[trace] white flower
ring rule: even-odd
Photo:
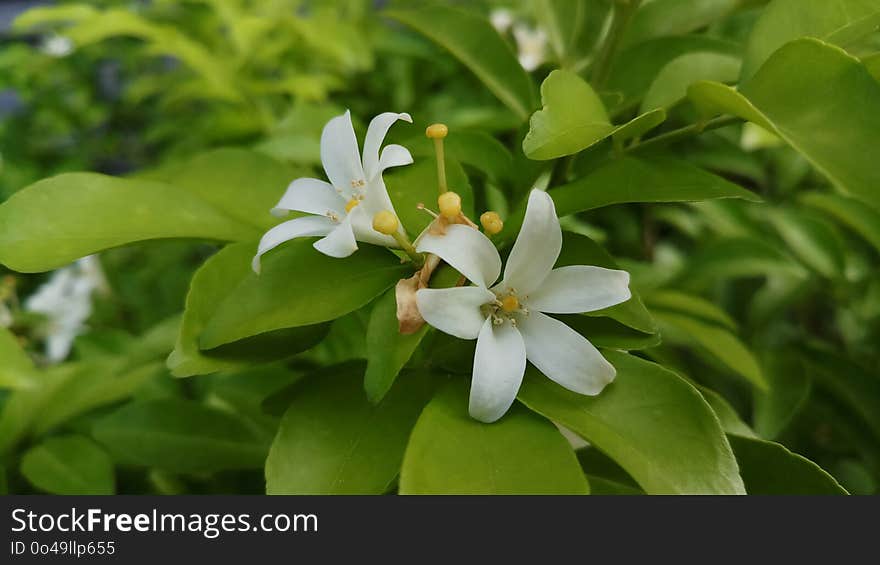
[[[489,15],[489,19],[492,26],[500,33],[506,32],[514,23],[514,18],[513,14],[509,9],[503,8],[496,8],[491,11]]]
[[[501,273],[502,262],[493,244],[478,230],[462,225],[451,225],[444,235],[425,234],[419,242],[418,251],[436,254],[472,281],[477,286],[419,290],[416,297],[419,310],[429,324],[444,332],[463,339],[477,339],[469,404],[470,414],[479,421],[492,422],[500,418],[514,401],[522,381],[527,359],[545,375],[566,388],[585,395],[597,395],[615,376],[616,370],[587,339],[548,314],[580,313],[598,310],[624,302],[630,298],[628,272],[592,266],[569,266],[552,269],[561,251],[562,233],[552,199],[544,191],[532,190],[522,228],[509,256],[501,282],[494,284]]]
[[[541,28],[532,29],[522,24],[514,25],[513,32],[514,38],[517,44],[519,62],[524,69],[531,72],[536,69],[546,60],[547,42],[547,37],[545,32]]]
[[[46,356],[49,362],[56,363],[62,361],[68,356],[75,338],[85,330],[84,323],[92,313],[92,295],[95,290],[107,290],[107,283],[96,256],[89,256],[78,260],[75,264],[55,271],[48,282],[42,285],[25,301],[24,308],[29,311],[44,314],[48,319],[46,338]]]
[[[330,183],[314,178],[295,179],[272,212],[279,217],[293,211],[303,212],[309,215],[284,222],[270,229],[262,238],[252,265],[255,272],[259,273],[261,256],[281,244],[294,238],[324,236],[313,244],[318,251],[332,257],[347,257],[357,250],[357,241],[392,247],[397,246],[393,237],[376,232],[372,227],[373,216],[383,210],[395,212],[382,177],[383,171],[390,167],[412,164],[413,160],[409,151],[400,145],[392,144],[385,147],[380,154],[380,148],[388,130],[399,119],[412,123],[409,114],[388,112],[376,116],[369,125],[364,142],[362,160],[348,110],[344,114],[331,119],[324,127],[321,138],[321,157],[323,166]]]
[[[52,57],[61,58],[65,57],[74,51],[74,45],[71,39],[67,37],[59,35],[53,35],[47,38],[42,42],[41,49],[44,53]]]
[[[10,327],[13,323],[13,317],[8,307],[4,302],[0,302],[0,328],[6,328]]]

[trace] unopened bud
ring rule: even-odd
[[[480,216],[480,222],[485,232],[489,235],[494,235],[502,231],[504,225],[498,213],[493,211],[487,211]]]
[[[374,215],[372,225],[373,229],[378,232],[385,235],[391,235],[397,232],[399,225],[398,219],[391,211],[383,210]]]
[[[461,205],[461,198],[456,192],[448,191],[438,196],[438,205],[441,215],[452,221],[460,216],[462,208]]]
[[[427,127],[425,132],[427,137],[433,139],[441,139],[445,138],[448,134],[448,127],[444,124],[440,123],[436,123]]]

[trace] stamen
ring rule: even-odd
[[[346,213],[350,213],[360,202],[360,199],[356,198],[353,198],[346,204],[345,209]]]
[[[385,235],[392,235],[398,230],[399,222],[396,216],[391,211],[383,210],[374,215],[372,225],[373,229],[378,232]],[[352,200],[349,204],[356,201]]]
[[[438,206],[441,214],[449,220],[456,220],[461,214],[461,198],[456,192],[448,191],[438,196]]]
[[[480,216],[480,221],[486,234],[492,236],[502,231],[504,225],[498,213],[493,211],[487,211]]]
[[[448,128],[445,124],[437,123],[430,126],[426,129],[426,136],[434,141],[437,165],[438,184],[438,188],[441,195],[447,191],[444,150],[443,140],[448,134]]]

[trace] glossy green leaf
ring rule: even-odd
[[[721,178],[691,165],[684,161],[666,157],[626,157],[613,161],[585,177],[550,191],[560,217],[578,212],[615,204],[633,202],[671,202],[694,201],[724,198],[738,198],[754,201],[760,201],[759,197],[753,193]]]
[[[683,314],[654,309],[654,314],[661,327],[661,332],[666,342],[693,344],[702,348],[711,356],[761,390],[768,388],[768,384],[762,373],[759,363],[749,349],[732,333],[727,329]]]
[[[458,380],[441,390],[424,409],[413,430],[405,453],[400,480],[400,494],[588,494],[589,487],[569,444],[552,423],[516,403],[499,422],[484,424],[468,416],[468,397],[466,383]]]
[[[686,266],[676,281],[695,289],[704,288],[719,280],[732,278],[765,277],[776,274],[799,278],[806,277],[806,270],[775,246],[756,238],[731,238],[715,241],[704,245],[690,257]]]
[[[525,120],[536,105],[533,81],[521,66],[510,47],[484,18],[458,9],[436,5],[412,10],[397,10],[386,12],[389,16],[411,27],[449,51],[474,73],[486,85],[489,90],[521,119]]]
[[[633,44],[657,37],[679,35],[697,31],[729,15],[743,4],[743,0],[655,0],[644,4],[636,14],[627,29],[624,44]]]
[[[800,201],[829,215],[856,232],[873,245],[876,249],[880,250],[880,212],[866,206],[860,201],[837,194],[813,192],[807,192],[799,196]]]
[[[745,49],[742,73],[743,82],[752,77],[774,52],[788,42],[801,37],[814,37],[839,46],[847,46],[859,38],[875,31],[880,25],[880,0],[775,0],[769,4],[755,24]]]
[[[778,135],[805,157],[840,189],[880,209],[880,173],[869,152],[852,150],[852,148],[875,146],[877,142],[876,132],[880,130],[880,86],[859,61],[838,48],[814,39],[803,39],[791,42],[775,52],[759,71],[738,92],[724,85],[708,82],[695,83],[689,90],[689,96],[702,110],[704,114],[730,113],[751,121]]]
[[[106,249],[140,241],[163,238],[193,238],[217,240],[252,239],[259,236],[258,231],[237,221],[195,195],[168,184],[152,181],[123,179],[92,173],[66,173],[40,181],[18,192],[0,206],[0,261],[16,271],[29,272],[45,271],[65,265],[81,257]]]
[[[651,85],[641,103],[640,112],[644,112],[657,108],[668,108],[673,106],[686,98],[688,87],[693,83],[700,80],[711,80],[723,83],[735,83],[739,75],[741,61],[738,57],[726,54],[711,52],[696,52],[683,55],[669,62],[659,73]]]
[[[411,266],[401,264],[397,257],[385,249],[367,244],[360,244],[360,249],[348,258],[340,259],[325,256],[313,248],[310,240],[299,240],[287,243],[265,256],[261,275],[250,273],[222,300],[205,326],[200,342],[202,349],[210,349],[263,333],[288,328],[312,325],[338,318],[365,305],[411,271]]]
[[[530,129],[523,141],[523,150],[530,159],[547,160],[579,152],[613,135],[623,139],[637,136],[660,124],[666,118],[663,112],[654,112],[646,116],[639,116],[628,124],[616,127],[611,123],[602,101],[589,84],[572,71],[554,70],[541,85],[542,109],[534,113],[530,120]]]
[[[376,406],[367,401],[362,387],[363,363],[326,368],[308,378],[298,386],[273,442],[266,464],[267,494],[381,494],[387,491],[399,472],[410,431],[435,388],[437,379],[430,375],[413,372],[404,373],[384,399]]]
[[[754,391],[753,416],[755,430],[764,438],[774,439],[784,432],[807,402],[812,387],[804,362],[798,355],[791,352],[776,348],[765,351],[761,357],[763,373],[770,384],[769,391]]]
[[[260,230],[265,230],[279,222],[270,213],[294,178],[291,170],[277,161],[262,154],[242,149],[219,149],[198,155],[181,164],[165,170],[157,180],[163,180],[175,186],[186,190],[243,224],[251,225]]]
[[[413,334],[403,335],[398,331],[397,306],[395,289],[391,288],[377,300],[371,314],[366,336],[367,366],[364,378],[364,387],[368,399],[374,403],[379,402],[391,388],[398,374],[410,358],[429,329],[427,324]]]
[[[15,335],[5,328],[0,327],[0,365],[0,388],[19,388],[34,384],[34,379],[36,378],[34,364],[27,354],[22,349]]]
[[[209,320],[226,297],[232,293],[242,281],[252,274],[250,265],[256,246],[250,243],[237,243],[226,247],[207,260],[192,278],[177,342],[167,361],[168,367],[177,378],[205,374],[239,367],[248,362],[259,362],[289,357],[311,347],[325,336],[329,328],[324,324],[277,330],[249,338],[208,351],[200,350],[199,339]]]
[[[695,52],[710,52],[736,56],[740,54],[741,48],[737,43],[701,35],[687,35],[656,38],[645,41],[623,50],[618,57],[613,67],[606,86],[609,91],[619,92],[623,99],[615,108],[614,115],[636,106],[661,70],[671,61],[685,54]]]
[[[672,290],[664,289],[650,292],[645,298],[645,302],[652,307],[687,315],[692,318],[701,319],[726,328],[733,331],[737,330],[737,324],[729,314],[711,302],[696,295]]]
[[[52,437],[31,448],[23,455],[20,468],[23,476],[33,485],[41,490],[52,494],[69,495],[106,495],[115,493],[115,481],[113,464],[111,458],[91,440],[81,436]]]
[[[717,417],[725,433],[730,434],[736,434],[744,437],[757,438],[757,434],[742,420],[734,408],[728,403],[726,399],[716,392],[704,386],[696,385],[701,394],[710,406]]]
[[[572,430],[620,464],[647,493],[690,493],[741,494],[744,490],[733,454],[714,413],[696,389],[675,374],[657,365],[619,352],[603,351],[604,356],[618,369],[615,381],[596,397],[583,396],[567,390],[530,369],[518,396],[527,406]]]
[[[753,495],[844,495],[848,494],[833,477],[813,462],[789,450],[781,444],[758,439],[729,435],[729,441],[736,455],[747,493]]]
[[[189,401],[172,399],[130,403],[95,422],[92,431],[93,437],[106,447],[116,460],[122,463],[182,473],[207,473],[228,469],[249,469],[262,467],[268,447],[240,420],[230,414]]]
[[[625,324],[612,317],[594,317],[589,314],[584,315],[560,315],[556,317],[585,337],[594,345],[598,347],[626,350],[639,350],[654,347],[660,344],[662,340],[658,329],[655,324],[652,332],[645,332],[634,329],[631,325]],[[654,324],[653,318],[650,323]]]
[[[583,0],[532,0],[531,4],[536,18],[547,35],[547,40],[557,59],[565,66],[570,65],[577,46],[578,40],[586,21],[597,16],[590,9],[589,3]]]
[[[845,250],[843,242],[839,236],[830,225],[800,210],[793,208],[777,208],[772,210],[769,216],[772,223],[793,254],[809,267],[820,274],[828,278],[837,278],[842,277],[845,269]]]

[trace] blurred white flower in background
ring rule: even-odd
[[[13,322],[13,318],[11,313],[8,307],[4,302],[0,302],[0,328],[7,328],[11,326]]]
[[[76,337],[86,329],[85,322],[92,313],[92,296],[95,291],[105,293],[110,290],[97,256],[93,255],[81,259],[72,265],[55,271],[47,282],[38,288],[24,303],[24,310],[41,314],[47,318],[47,324],[43,332],[45,336],[45,356],[50,363],[58,363],[64,360],[69,354]]]
[[[74,51],[74,45],[71,39],[67,37],[59,35],[53,35],[44,39],[40,48],[42,52],[52,57],[61,58],[65,57]]]
[[[523,68],[530,72],[536,69],[547,60],[547,54],[548,40],[546,34],[542,29],[531,27],[524,22],[518,20],[509,9],[499,8],[491,11],[489,17],[490,23],[501,35],[511,31],[517,47],[518,60]]]
[[[523,68],[530,72],[536,69],[546,61],[547,45],[547,37],[545,32],[539,28],[531,28],[523,24],[519,24],[513,27],[513,34],[517,44],[519,61]]]

